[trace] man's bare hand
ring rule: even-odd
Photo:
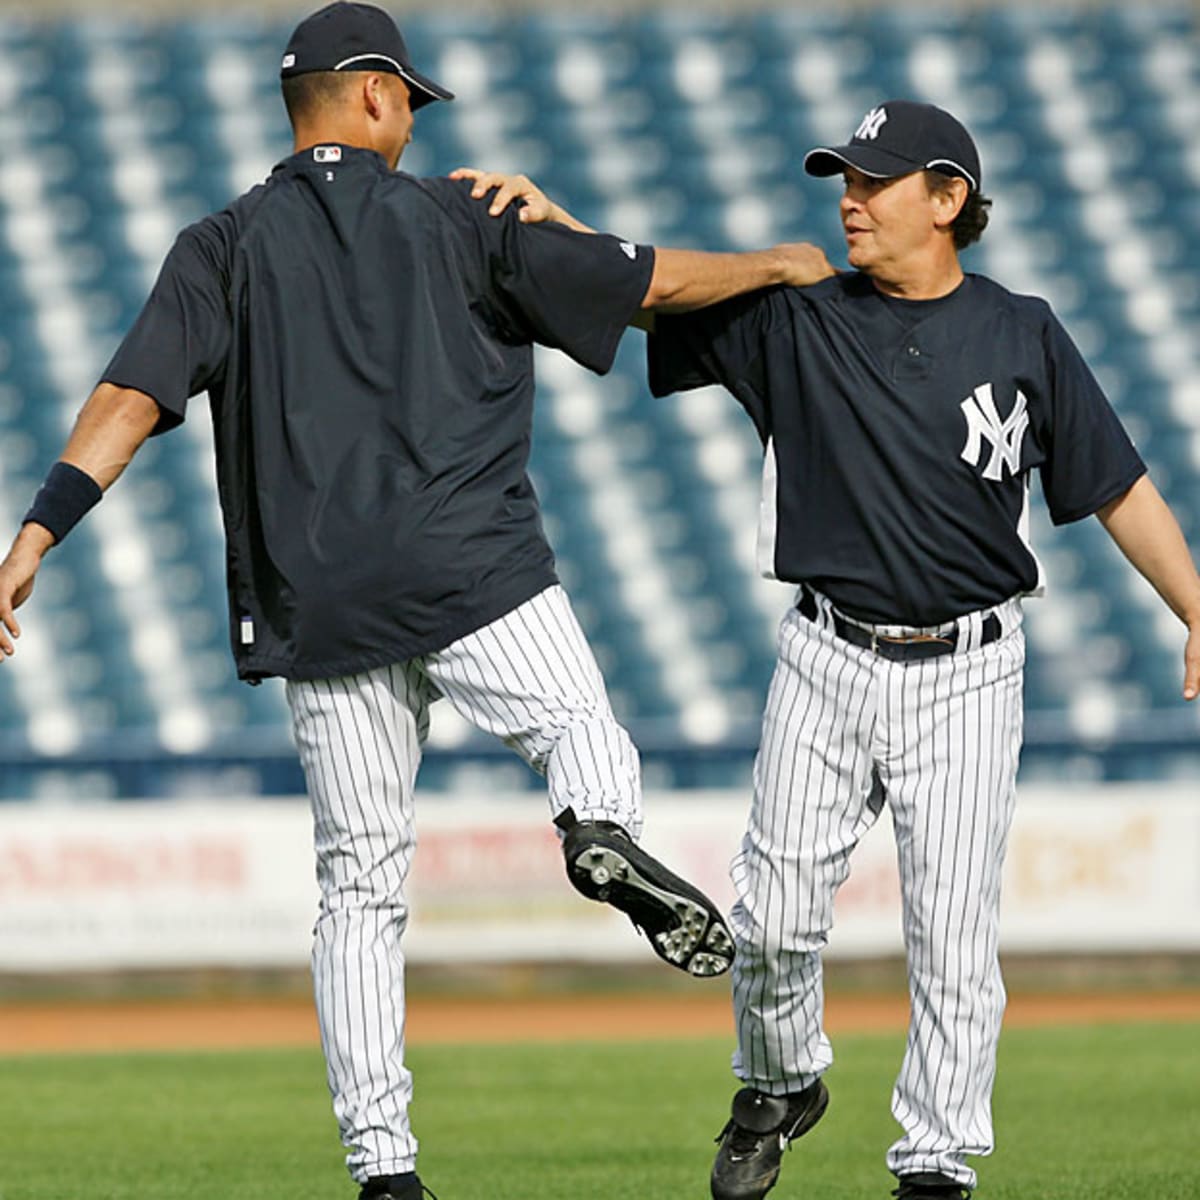
[[[35,577],[45,551],[53,544],[53,536],[40,525],[31,523],[23,527],[6,558],[0,564],[0,663],[15,652],[14,639],[19,638],[22,631],[14,613],[32,594]]]
[[[482,199],[494,190],[494,195],[489,206],[489,215],[499,216],[516,200],[525,201],[518,215],[523,222],[536,223],[555,219],[556,207],[548,198],[526,175],[509,175],[498,172],[486,172],[475,168],[461,167],[450,173],[450,179],[475,181],[471,194],[474,199]]]
[[[542,190],[525,175],[483,171],[477,168],[461,167],[450,173],[452,180],[473,180],[472,197],[481,200],[494,191],[488,210],[490,216],[500,216],[514,201],[522,201],[517,218],[524,223],[533,224],[549,221],[559,223],[580,232],[595,232],[591,228],[580,222],[559,205],[550,200]]]
[[[824,251],[819,247],[810,243],[789,243],[776,245],[772,250],[780,257],[783,274],[782,282],[789,286],[803,287],[817,283],[838,273],[829,261]]]
[[[1191,627],[1185,649],[1184,687],[1182,692],[1186,701],[1193,701],[1200,697],[1200,625]]]

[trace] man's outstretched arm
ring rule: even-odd
[[[737,253],[717,253],[655,247],[655,267],[641,307],[645,313],[671,313],[693,311],[754,290],[775,285],[808,286],[836,274],[823,251],[810,243],[782,244],[760,251]],[[580,232],[595,232],[547,197],[545,193],[524,175],[507,175],[470,168],[458,168],[450,177],[473,180],[472,197],[482,200],[494,191],[489,204],[489,214],[496,217],[515,201],[522,202],[518,218],[524,223],[556,222]],[[647,320],[634,320],[639,327],[648,328]]]
[[[21,635],[14,611],[29,598],[44,554],[58,542],[119,476],[159,421],[160,411],[156,402],[145,393],[104,383],[97,387],[82,409],[59,462],[55,463],[0,568],[0,662],[15,652],[13,640]]]
[[[654,271],[641,309],[667,314],[694,311],[751,291],[777,285],[801,287],[816,283],[836,273],[821,249],[809,243],[786,243],[759,251],[722,253],[656,247]]]
[[[1184,699],[1191,701],[1200,696],[1200,579],[1185,539],[1173,514],[1147,475],[1143,475],[1128,491],[1100,509],[1097,515],[1106,530],[1132,564],[1152,585],[1188,630],[1184,656]]]

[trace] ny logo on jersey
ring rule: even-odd
[[[862,140],[876,140],[881,128],[888,118],[885,107],[876,107],[866,114],[855,133],[854,138]]]
[[[1000,418],[994,399],[991,382],[980,385],[960,406],[967,423],[967,437],[960,458],[974,466],[978,467],[985,437],[991,446],[991,455],[982,473],[984,479],[1001,482],[1003,475],[1003,467],[1007,466],[1011,476],[1016,476],[1020,470],[1020,458],[1023,439],[1029,424],[1027,400],[1018,389],[1013,407],[1007,418]]]

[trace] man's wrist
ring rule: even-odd
[[[17,554],[33,554],[39,561],[56,542],[53,533],[41,524],[35,521],[27,521],[21,527],[13,544],[13,552]]]
[[[788,278],[788,258],[777,246],[761,252],[767,258],[766,275],[766,286],[773,286],[786,283]]]
[[[88,474],[72,464],[60,460],[52,466],[31,507],[24,517],[24,524],[35,524],[50,534],[53,542],[61,542],[74,526],[102,498],[103,492],[99,484]]]
[[[1200,633],[1200,594],[1193,594],[1184,599],[1181,604],[1176,607],[1176,612],[1187,627],[1190,633]]]

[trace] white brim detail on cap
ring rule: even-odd
[[[379,53],[365,53],[342,60],[333,67],[334,71],[341,70],[354,63],[362,61],[375,60],[386,62],[395,68],[397,74],[403,75],[401,64],[389,56]]]
[[[946,166],[951,167],[963,177],[969,184],[972,191],[978,190],[978,184],[974,177],[960,164],[953,160],[943,159],[935,159],[925,164],[925,169],[935,170],[938,166]]]
[[[417,88],[424,94],[435,100],[446,100],[452,95],[443,88],[440,92],[416,76],[392,57],[379,53],[364,53],[342,60],[333,67],[334,71],[345,69],[355,63],[374,60],[389,63],[395,70],[396,74],[412,86]]]
[[[400,75],[406,82],[415,87],[434,100],[444,100],[452,98],[452,94],[444,90],[438,91],[401,67]]]

